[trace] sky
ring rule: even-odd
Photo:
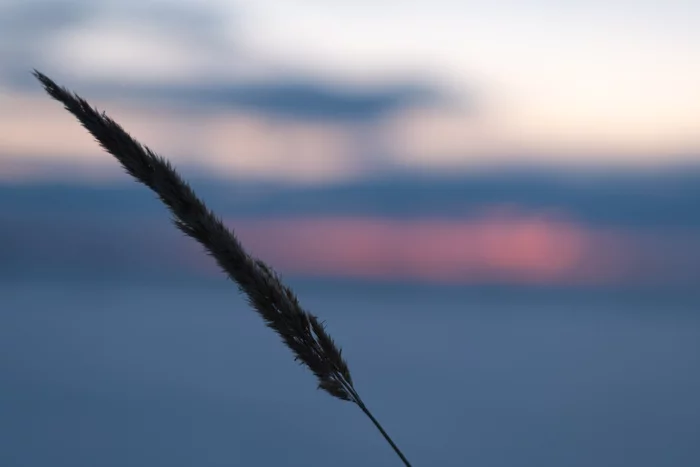
[[[140,257],[100,256],[106,243],[116,252],[120,236],[159,215],[146,238],[132,237],[134,251],[152,251],[170,228],[161,210],[143,207],[126,174],[59,105],[47,97],[30,73],[34,67],[90,101],[150,147],[169,159],[221,206],[221,214],[265,258],[294,274],[467,283],[499,281],[533,284],[693,283],[699,265],[698,216],[700,169],[700,9],[696,2],[684,1],[451,1],[237,1],[0,1],[0,183],[4,195],[5,257],[35,272],[51,256],[58,265],[81,253],[93,269],[109,259],[134,268]],[[55,236],[39,262],[31,229],[51,230]],[[124,232],[110,220],[109,208],[124,213]],[[84,248],[96,228],[104,240]],[[90,233],[83,237],[68,234],[77,224]],[[195,250],[189,268],[199,268]]]
[[[641,167],[697,161],[700,144],[700,33],[695,26],[700,19],[700,8],[692,1],[547,2],[543,1],[332,2],[286,1],[197,2],[173,0],[159,2],[3,1],[3,75],[0,79],[2,174],[32,176],[32,170],[22,167],[28,159],[50,159],[94,166],[95,171],[105,170],[90,140],[32,83],[29,72],[34,66],[92,100],[164,153],[183,161],[193,160],[212,171],[305,182],[344,178],[397,167],[448,171],[478,165],[527,164]],[[42,139],[28,137],[41,132]]]

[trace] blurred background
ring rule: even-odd
[[[415,466],[696,466],[700,464],[700,65],[700,3],[689,1],[391,1],[131,1],[0,0],[0,464],[6,466],[139,466],[400,465],[398,460],[360,410],[315,390],[315,382],[252,311],[197,244],[178,233],[154,195],[125,174],[60,105],[45,95],[30,73],[34,67],[88,100],[145,144],[172,161],[200,195],[234,229],[249,250],[278,269],[308,309],[321,317],[345,352],[360,393]]]

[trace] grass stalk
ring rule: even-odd
[[[221,220],[201,201],[168,161],[134,139],[123,128],[104,113],[100,113],[81,97],[58,85],[44,74],[34,69],[33,74],[52,98],[62,103],[92,135],[104,150],[116,158],[128,174],[151,189],[168,208],[175,226],[186,235],[198,241],[245,296],[251,306],[262,318],[267,326],[274,330],[292,352],[296,361],[308,367],[317,377],[318,387],[335,398],[353,403],[370,419],[406,466],[410,467],[410,463],[363,402],[356,391],[349,369],[340,349],[328,334],[318,318],[301,307],[294,292],[283,283],[273,269],[261,260],[247,253],[232,230],[226,228]]]

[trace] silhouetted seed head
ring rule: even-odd
[[[173,222],[180,231],[198,241],[247,297],[250,304],[293,352],[296,360],[307,366],[319,380],[318,387],[336,398],[349,401],[355,401],[352,379],[341,353],[316,317],[303,309],[294,293],[282,283],[274,270],[262,261],[252,257],[245,251],[233,232],[224,226],[221,220],[212,213],[174,169],[169,162],[130,136],[123,128],[104,113],[100,113],[81,97],[58,85],[39,71],[34,70],[33,74],[41,83],[48,94],[65,106],[93,136],[103,149],[115,157],[129,174],[155,192],[171,213]]]

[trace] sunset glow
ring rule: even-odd
[[[493,216],[469,220],[442,220],[397,221],[375,218],[340,218],[240,221],[230,222],[252,251],[284,272],[304,275],[467,283],[491,282],[555,284],[608,282],[627,279],[624,238],[618,235],[593,231],[569,222],[538,217]]]

